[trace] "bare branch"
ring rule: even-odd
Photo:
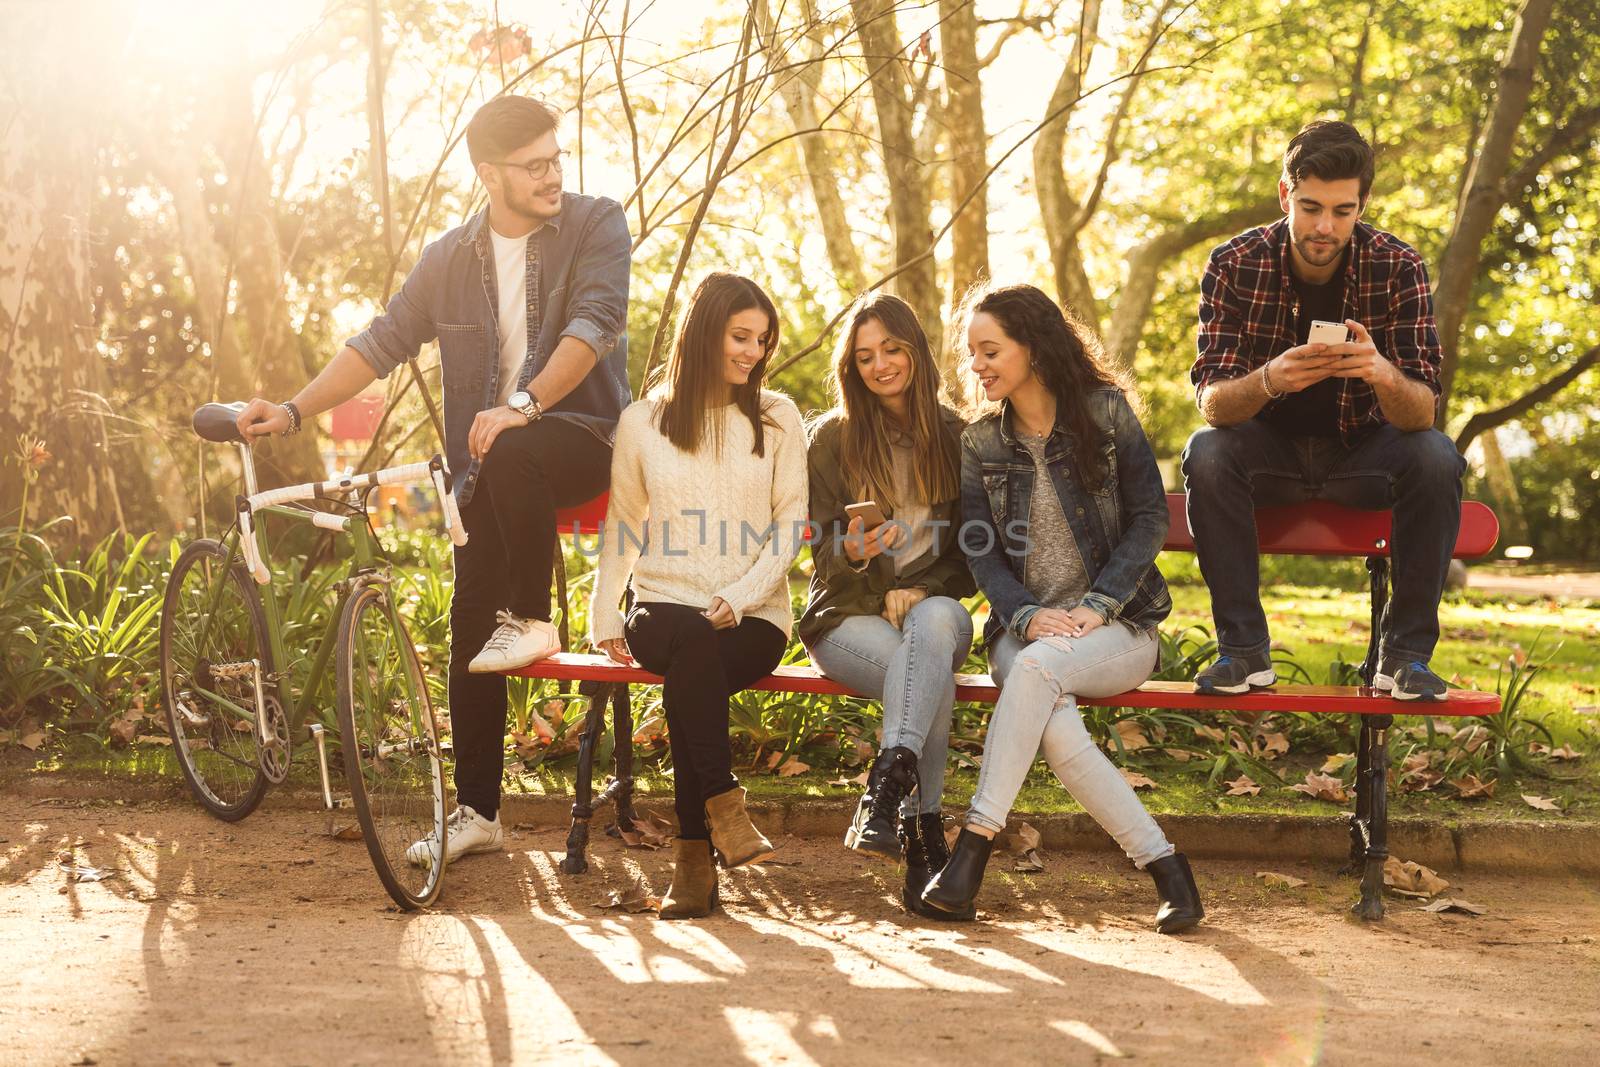
[[[1566,368],[1511,402],[1498,408],[1477,413],[1470,417],[1455,439],[1456,448],[1463,453],[1476,437],[1520,417],[1551,398],[1594,366],[1600,363],[1600,344],[1590,348]]]

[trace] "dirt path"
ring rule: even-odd
[[[1045,874],[992,876],[981,901],[991,922],[961,926],[905,920],[894,905],[896,872],[819,841],[783,841],[784,865],[724,877],[726,913],[689,925],[595,907],[602,895],[642,872],[659,892],[666,884],[667,856],[598,842],[590,875],[559,875],[560,828],[516,829],[506,854],[475,857],[452,869],[442,906],[432,914],[402,915],[388,907],[360,845],[324,838],[321,815],[267,810],[228,827],[189,807],[0,799],[0,1064],[357,1064],[565,1062],[630,1065],[752,1063],[1096,1063],[1119,1056],[1185,1064],[1586,1063],[1600,1036],[1600,894],[1592,883],[1474,876],[1452,891],[1490,909],[1484,917],[1426,914],[1395,900],[1385,923],[1365,926],[1344,917],[1351,884],[1310,867],[1278,867],[1312,882],[1300,890],[1265,890],[1249,865],[1208,862],[1198,873],[1211,916],[1196,935],[1172,940],[1148,931],[1151,891],[1143,876],[1105,857],[1048,855]],[[106,881],[67,885],[61,852],[118,873]]]

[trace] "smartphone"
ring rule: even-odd
[[[1308,344],[1317,344],[1334,345],[1347,343],[1349,330],[1344,323],[1319,320],[1313,320],[1310,326]]]
[[[847,504],[846,509],[847,515],[852,519],[858,517],[862,518],[864,529],[869,530],[884,523],[886,519],[881,510],[875,501],[865,501],[863,502]]]

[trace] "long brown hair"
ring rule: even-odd
[[[1132,394],[1125,377],[1111,367],[1093,330],[1069,313],[1038,288],[1028,285],[1012,285],[973,292],[966,299],[963,332],[975,314],[984,313],[994,318],[1007,336],[1030,352],[1033,373],[1057,400],[1057,422],[1063,425],[1072,441],[1080,479],[1087,488],[1100,488],[1107,474],[1105,459],[1100,452],[1104,433],[1093,421],[1087,397],[1095,389],[1108,386]],[[971,401],[967,412],[971,419],[999,411],[1001,405],[986,401],[976,381],[971,381]]]
[[[848,329],[843,333],[835,355],[830,385],[843,425],[841,463],[845,481],[852,491],[889,507],[908,502],[896,500],[888,411],[866,385],[855,357],[858,330],[869,320],[876,320],[889,337],[911,354],[911,375],[907,390],[907,420],[903,429],[909,434],[917,461],[913,466],[913,493],[918,503],[931,504],[953,499],[959,495],[959,471],[940,396],[941,377],[926,336],[914,310],[904,300],[889,294],[869,292],[857,300]]]
[[[751,420],[754,455],[764,456],[764,422],[761,385],[778,339],[778,314],[772,301],[756,282],[732,273],[714,272],[706,276],[695,289],[680,324],[672,350],[652,390],[661,399],[656,414],[659,430],[681,451],[696,452],[707,432],[707,412],[720,397],[724,382],[722,365],[727,322],[736,313],[752,309],[764,312],[770,325],[764,339],[764,353],[744,384],[732,387],[734,404]],[[710,420],[715,446],[720,449],[721,420]]]

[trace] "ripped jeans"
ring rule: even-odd
[[[1148,679],[1158,663],[1159,639],[1155,629],[1137,630],[1121,622],[1111,622],[1080,638],[1045,638],[1025,645],[1006,631],[989,650],[991,672],[1003,688],[989,724],[977,788],[965,822],[999,832],[1042,745],[1046,761],[1066,789],[1114,839],[1139,869],[1175,850],[1116,767],[1096,745],[1084,726],[1075,697],[1107,696],[1136,687]]]

